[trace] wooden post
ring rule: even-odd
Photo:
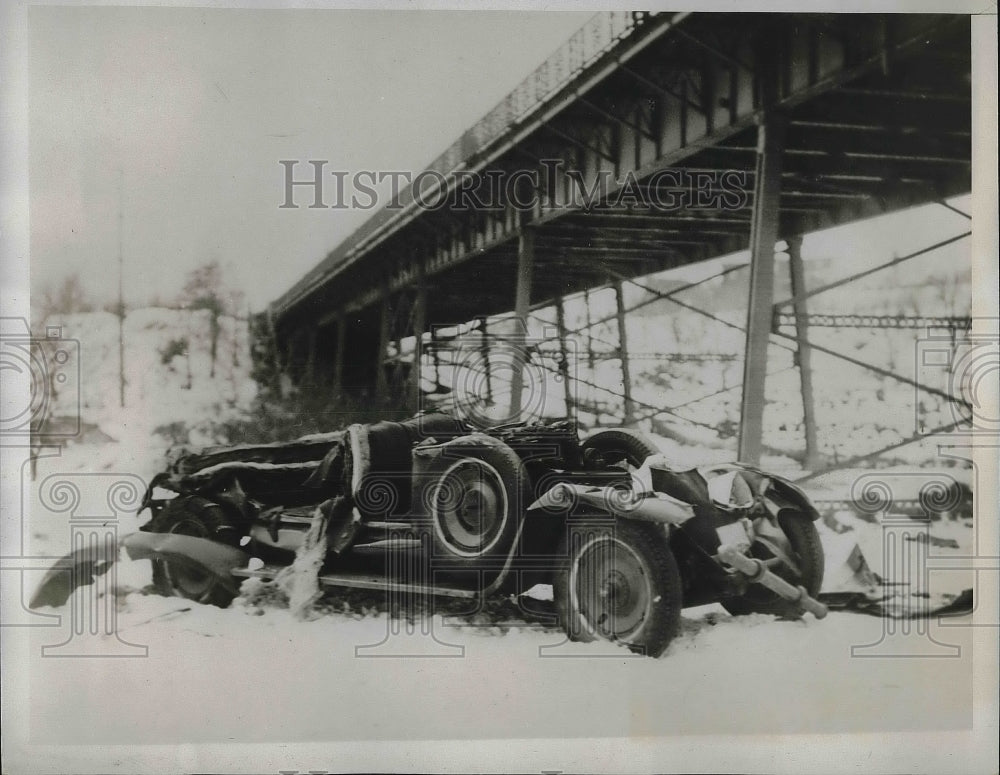
[[[761,455],[768,349],[772,320],[775,246],[778,236],[784,125],[782,117],[767,111],[758,123],[758,140],[755,187],[750,240],[751,266],[738,449],[738,460],[750,464],[759,464]]]
[[[534,258],[534,233],[532,229],[522,226],[519,237],[515,302],[515,310],[514,359],[512,363],[512,370],[509,420],[520,419],[523,387],[523,359],[527,357],[525,351]]]
[[[629,425],[634,421],[634,409],[632,397],[628,346],[627,339],[626,314],[624,302],[622,281],[616,281],[614,285],[616,297],[616,313],[619,336],[619,344],[618,353],[620,358],[623,389],[624,413],[624,424]]]
[[[811,369],[811,348],[808,342],[808,324],[806,299],[793,303],[796,328],[796,340],[797,344],[796,361],[799,370],[802,401],[805,442],[805,452],[804,467],[809,470],[814,470],[818,463],[818,455],[814,400]],[[804,295],[807,291],[801,254],[802,235],[796,235],[785,239],[788,246],[790,280],[792,297],[797,298]]]
[[[559,369],[563,384],[564,399],[567,419],[575,417],[575,411],[573,399],[573,386],[570,378],[569,355],[566,337],[566,332],[564,300],[560,295],[555,301],[555,305],[557,317],[557,324],[560,352],[560,358]]]

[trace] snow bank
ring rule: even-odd
[[[111,313],[99,312],[54,316],[45,321],[46,326],[59,326],[62,338],[78,342],[78,363],[68,365],[79,370],[79,390],[56,390],[52,404],[53,417],[73,416],[79,411],[82,422],[99,428],[111,438],[134,446],[158,428],[175,422],[194,426],[207,419],[219,419],[250,404],[257,389],[251,379],[247,322],[226,316],[219,317],[214,359],[212,355],[213,327],[209,311],[148,308],[128,312],[122,326],[123,355],[119,349],[119,318]],[[120,380],[124,371],[124,407]]]

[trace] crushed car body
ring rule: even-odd
[[[785,479],[739,463],[686,469],[671,462],[642,434],[626,429],[601,430],[582,440],[573,422],[522,423],[477,430],[450,416],[428,413],[405,421],[352,425],[344,431],[308,436],[286,443],[210,448],[178,457],[150,483],[141,506],[152,514],[139,533],[122,539],[122,549],[131,559],[151,559],[154,583],[158,591],[220,606],[229,605],[245,578],[274,579],[311,551],[318,585],[417,592],[471,598],[522,593],[537,584],[550,584],[562,623],[571,639],[609,639],[642,654],[660,655],[679,631],[681,608],[718,602],[735,615],[757,612],[798,619],[806,611],[821,619],[827,608],[815,599],[823,583],[824,554],[814,522],[819,516],[803,491]],[[52,573],[36,594],[31,605],[61,605],[73,590],[64,573]],[[70,576],[85,584],[104,568],[77,569]],[[70,557],[59,568],[74,566]]]

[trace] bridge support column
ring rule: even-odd
[[[767,111],[759,122],[755,186],[750,238],[751,266],[738,448],[738,460],[758,465],[761,453],[768,349],[772,320],[775,247],[778,238],[782,159],[784,144],[784,120],[780,115]]]
[[[336,317],[335,350],[333,380],[333,393],[338,394],[342,392],[343,384],[343,375],[344,359],[346,340],[346,315],[341,311]]]
[[[293,379],[297,385],[304,383],[306,376],[308,357],[308,352],[304,346],[305,342],[305,331],[299,328],[292,336],[289,346],[290,355],[289,362]],[[189,383],[190,381],[190,368],[189,370]]]
[[[487,327],[487,317],[484,316],[479,319],[480,339],[479,354],[484,372],[486,393],[485,400],[488,405],[493,405],[493,396],[492,373],[490,358],[490,345]]]
[[[424,267],[422,262],[418,262],[417,275],[413,313],[414,355],[414,360],[411,375],[411,392],[414,411],[419,411],[422,407],[421,368],[423,353],[423,336],[426,326],[426,288]]]
[[[391,313],[390,306],[390,293],[387,283],[383,287],[380,308],[378,350],[376,356],[375,389],[378,402],[384,402],[388,394],[388,381],[385,362],[387,357],[390,334]]]
[[[515,314],[514,353],[512,361],[511,393],[510,400],[510,420],[521,419],[521,411],[523,387],[523,369],[527,356],[525,351],[528,319],[530,310],[530,300],[534,259],[534,232],[531,228],[522,227],[519,238],[515,300]]]
[[[571,380],[569,361],[569,352],[566,335],[565,313],[563,296],[559,296],[555,301],[555,306],[557,318],[557,325],[560,353],[559,371],[563,382],[563,387],[566,418],[572,418],[576,415],[573,398],[573,387]]]
[[[623,399],[624,403],[623,414],[624,424],[629,425],[634,421],[634,409],[632,396],[628,344],[627,339],[626,313],[624,301],[622,281],[615,281],[614,287],[616,298],[616,313],[619,338],[619,345],[618,352],[621,364],[621,371],[623,387]]]
[[[314,327],[309,330],[307,337],[307,348],[305,374],[305,382],[309,385],[314,385],[317,380],[317,329]]]
[[[818,455],[814,400],[811,367],[811,348],[807,341],[808,325],[806,300],[793,302],[793,307],[796,325],[796,335],[797,349],[795,357],[800,377],[800,388],[803,406],[803,417],[805,441],[804,467],[809,470],[814,470],[818,464]],[[802,238],[800,234],[787,238],[792,298],[798,298],[807,292],[801,253]]]
[[[587,336],[587,358],[589,373],[588,378],[593,381],[593,373],[595,366],[595,362],[593,344],[593,327],[590,302],[590,289],[584,290],[584,300],[586,320],[585,321]]]

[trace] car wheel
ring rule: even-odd
[[[231,545],[238,545],[239,531],[229,520],[225,511],[218,505],[204,498],[193,496],[178,498],[170,502],[158,515],[151,528],[151,532],[179,534],[203,538]],[[153,584],[162,595],[180,597],[202,603],[225,607],[229,605],[235,596],[219,579],[207,570],[194,564],[176,560],[153,559]]]
[[[785,510],[779,514],[778,521],[791,546],[793,560],[799,565],[799,573],[783,565],[771,570],[794,586],[803,586],[811,597],[815,597],[821,590],[824,572],[824,554],[818,531],[813,521],[806,515],[799,512]],[[798,619],[804,614],[795,602],[787,600],[759,584],[751,584],[742,597],[726,599],[720,601],[727,611],[735,615],[758,613],[772,614],[783,618]]]
[[[660,450],[644,433],[628,429],[610,429],[595,433],[581,444],[581,450],[586,460],[596,453],[609,465],[620,465],[627,469],[635,469],[640,467],[648,456],[659,454]]]
[[[530,490],[519,459],[513,451],[505,446],[484,445],[461,447],[461,456],[442,458],[439,463],[441,470],[435,477],[429,491],[428,509],[434,551],[464,567],[478,567],[485,559],[506,558],[513,547],[520,519],[527,504]]]
[[[678,632],[683,601],[681,576],[661,526],[619,520],[614,527],[570,532],[569,545],[563,544],[567,564],[555,575],[554,594],[563,625],[571,640],[590,641],[600,638],[623,644],[633,651],[655,657],[661,655]]]

